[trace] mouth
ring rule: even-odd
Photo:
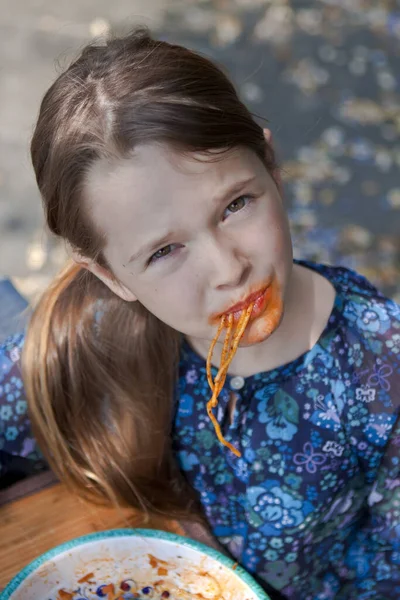
[[[253,293],[247,296],[245,300],[236,304],[228,309],[224,314],[228,315],[232,313],[235,314],[244,310],[253,303],[255,305],[261,300],[263,296],[267,289],[263,289]]]
[[[271,294],[270,289],[271,291],[270,284],[250,294],[243,300],[231,306],[227,309],[211,317],[210,322],[215,323],[219,322],[223,316],[233,314],[234,323],[238,321],[243,311],[253,304],[250,320],[257,318],[265,309]]]

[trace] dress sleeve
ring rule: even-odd
[[[372,300],[360,300],[347,307],[348,315],[354,326],[353,333],[349,335],[349,360],[353,380],[344,415],[346,428],[365,479],[366,497],[364,517],[349,547],[345,561],[354,578],[349,590],[342,591],[350,597],[374,599],[400,598],[400,307],[379,295]]]
[[[27,404],[21,374],[20,358],[24,340],[24,334],[20,333],[7,338],[0,346],[0,489],[4,488],[29,475],[34,474],[48,467],[32,435],[27,410]]]

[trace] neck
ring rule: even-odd
[[[284,299],[284,313],[280,324],[270,337],[257,345],[245,347],[239,347],[232,361],[228,371],[230,375],[239,375],[245,377],[276,368],[285,364],[297,358],[314,346],[325,327],[333,306],[335,295],[335,290],[329,281],[316,272],[304,267],[294,264]],[[209,348],[209,341],[189,338],[189,342],[194,349],[202,358],[206,359]],[[218,367],[221,359],[222,343],[216,345],[213,357],[213,365]]]

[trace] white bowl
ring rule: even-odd
[[[0,596],[0,600],[65,600],[86,600],[113,599],[128,600],[136,598],[157,600],[163,598],[175,600],[269,600],[268,596],[249,574],[227,557],[203,544],[169,533],[152,530],[118,529],[87,535],[63,544],[42,555],[27,566],[11,581]],[[115,595],[106,593],[109,584],[114,584]],[[59,590],[70,593],[71,597],[60,595]]]

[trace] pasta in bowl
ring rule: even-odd
[[[101,598],[108,600],[131,600],[135,599],[172,600],[269,600],[268,596],[249,574],[228,558],[207,546],[174,534],[152,530],[119,529],[95,533],[75,539],[49,551],[25,567],[8,585],[0,596],[1,600],[97,600]]]

